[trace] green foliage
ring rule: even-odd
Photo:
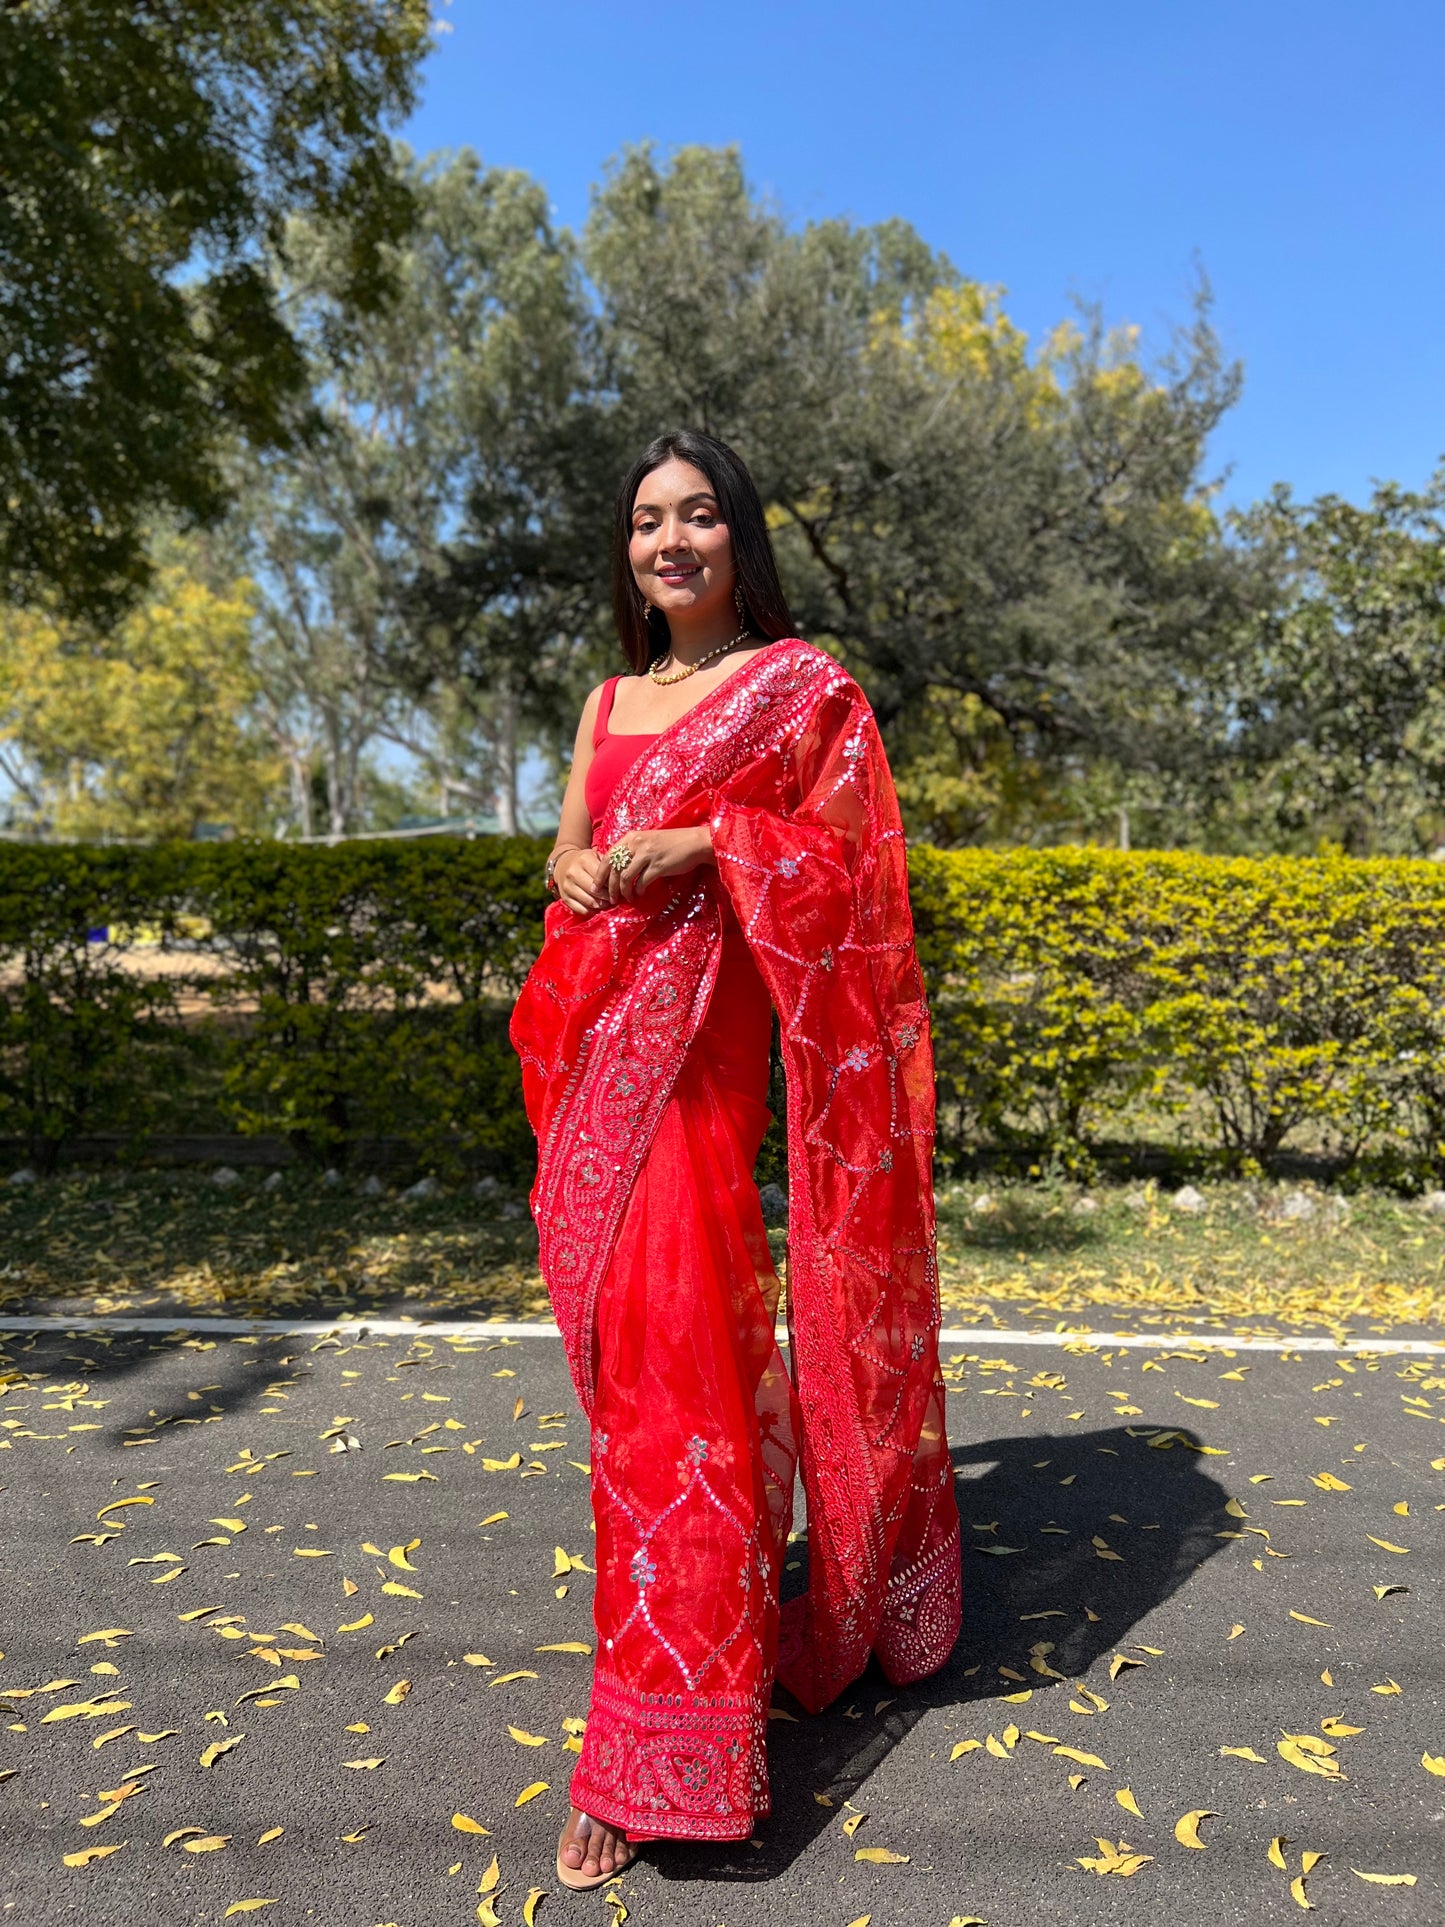
[[[1366,1151],[1386,1166],[1438,1167],[1445,1158],[1445,871],[1425,862],[1328,858],[1222,859],[1180,854],[1128,856],[1089,850],[942,853],[916,848],[911,873],[920,948],[934,1013],[944,1148],[992,1137],[1084,1160],[1102,1136],[1136,1133],[1143,1117],[1185,1119],[1185,1137],[1235,1170],[1256,1169],[1303,1131],[1347,1161]]]
[[[519,1070],[505,1035],[511,1000],[541,939],[543,845],[529,839],[434,840],[310,848],[256,843],[161,846],[150,850],[0,847],[0,1132],[23,1134],[36,1160],[52,1164],[62,1142],[83,1129],[137,1129],[153,1119],[165,1081],[153,1058],[168,1047],[184,1077],[186,1051],[178,997],[184,989],[209,999],[215,1015],[209,1053],[221,1057],[225,1112],[242,1131],[286,1134],[306,1156],[341,1158],[367,1136],[405,1136],[429,1168],[451,1172],[485,1163],[521,1174],[531,1161],[531,1136],[521,1107]],[[157,948],[125,948],[136,937],[165,948],[175,969],[160,973]]]
[[[219,510],[224,493],[215,458],[218,440],[238,431],[265,445],[286,439],[305,384],[303,363],[259,258],[262,245],[283,246],[286,215],[299,208],[346,223],[348,300],[373,305],[384,283],[379,246],[405,229],[410,204],[392,168],[386,122],[412,105],[416,68],[430,40],[427,0],[189,0],[182,6],[135,0],[10,0],[0,11],[0,487],[0,585],[17,601],[58,593],[68,613],[109,614],[146,574],[145,524],[159,508],[202,520]]]
[[[1301,506],[1283,488],[1239,521],[1240,531],[1258,551],[1272,553],[1285,588],[1220,665],[1228,679],[1224,693],[1238,714],[1237,754],[1252,780],[1241,801],[1258,834],[1294,841],[1328,835],[1353,853],[1429,851],[1445,840],[1445,472],[1443,468],[1423,493],[1384,485],[1363,508],[1331,496]]]
[[[11,823],[64,836],[146,838],[191,835],[203,820],[251,830],[266,826],[276,769],[247,720],[258,687],[250,659],[251,590],[244,580],[215,593],[183,566],[163,568],[149,594],[106,634],[87,624],[59,622],[36,610],[0,610],[0,769],[13,787]]]
[[[950,852],[915,846],[910,855],[914,920],[933,1013],[942,1163],[982,1144],[1009,1145],[1082,1169],[1105,1141],[1171,1135],[1202,1163],[1253,1172],[1300,1142],[1401,1178],[1445,1166],[1445,869],[1419,860],[1128,855],[1079,849]],[[242,1131],[285,1134],[309,1158],[341,1161],[371,1137],[406,1138],[427,1168],[449,1174],[484,1167],[525,1175],[534,1154],[506,1029],[511,1002],[541,941],[543,844],[518,837],[316,847],[252,843],[109,851],[0,846],[0,1133],[23,1133],[42,1160],[82,1129],[140,1129],[151,1092],[188,1073],[181,991],[210,1000],[207,1063],[219,1060],[225,1112]],[[125,924],[168,946],[168,975],[152,951],[123,951],[115,939]],[[777,1133],[771,1134],[763,1174],[779,1176]]]
[[[90,848],[59,850],[6,844],[0,852],[0,1130],[23,1137],[31,1160],[42,1169],[53,1168],[61,1143],[90,1128],[137,1129],[148,1121],[155,1081],[141,1074],[142,1053],[172,1036],[176,1009],[173,980],[138,977],[125,969],[121,949],[106,933],[146,918],[173,919],[168,863],[159,853]]]

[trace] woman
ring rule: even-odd
[[[614,562],[615,621],[633,674],[608,680],[585,703],[547,880],[558,899],[511,1025],[541,1158],[533,1198],[545,1277],[592,1436],[598,1649],[591,1707],[556,1866],[566,1886],[595,1886],[628,1864],[640,1839],[743,1839],[769,1807],[765,1738],[773,1673],[812,1712],[828,1704],[876,1654],[895,1683],[926,1676],[946,1660],[960,1622],[959,1529],[944,1428],[931,1176],[933,1085],[926,1003],[914,952],[902,828],[876,725],[861,690],[830,656],[792,636],[760,500],[740,458],[709,436],[681,431],[656,440],[632,467],[618,498]],[[751,1171],[765,1129],[771,1009],[779,1013],[788,1091],[790,1375],[773,1335],[779,1293]],[[779,1586],[799,1458],[808,1508],[809,1588],[779,1616]]]

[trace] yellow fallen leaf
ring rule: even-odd
[[[186,1840],[182,1846],[182,1850],[194,1853],[210,1852],[222,1849],[228,1845],[232,1837],[228,1835],[207,1835],[197,1839]]]
[[[1298,1622],[1327,1629],[1332,1629],[1331,1622],[1324,1622],[1290,1609],[1289,1616]]]
[[[134,1636],[128,1629],[118,1628],[110,1628],[91,1632],[80,1637],[75,1644],[80,1646],[98,1641],[105,1643],[108,1649],[114,1647],[120,1639]]]
[[[1144,1666],[1145,1662],[1133,1658],[1129,1656],[1116,1653],[1111,1660],[1109,1668],[1109,1678],[1114,1682],[1125,1668],[1138,1668]]]
[[[1402,1690],[1398,1683],[1390,1677],[1386,1683],[1374,1685],[1369,1689],[1374,1693],[1383,1696],[1396,1696],[1401,1694]]]
[[[545,1736],[537,1736],[517,1727],[509,1725],[507,1729],[510,1735],[517,1743],[530,1747],[542,1746],[547,1743]]]
[[[518,1469],[522,1462],[520,1452],[514,1452],[505,1460],[483,1457],[483,1465],[486,1470],[495,1472]]]
[[[535,1927],[537,1907],[545,1896],[546,1890],[539,1888],[532,1888],[529,1893],[523,1905],[522,1916],[525,1927]]]
[[[104,1506],[96,1516],[98,1520],[103,1519],[105,1514],[134,1505],[144,1505],[149,1506],[155,1503],[153,1498],[146,1496],[134,1496],[120,1499]]]
[[[872,1914],[865,1914],[848,1923],[848,1927],[871,1927]]]
[[[855,1861],[877,1864],[904,1864],[910,1860],[910,1856],[896,1853],[884,1847],[867,1847],[855,1850]]]
[[[1311,1475],[1311,1482],[1323,1490],[1341,1492],[1354,1489],[1348,1484],[1340,1480],[1332,1473],[1326,1472],[1316,1475]]]
[[[1432,1756],[1425,1752],[1422,1756],[1421,1764],[1427,1772],[1439,1777],[1445,1777],[1445,1755]]]
[[[1130,1877],[1152,1860],[1152,1856],[1136,1852],[1122,1839],[1116,1844],[1101,1837],[1096,1840],[1100,1851],[1098,1855],[1079,1858],[1077,1865],[1102,1877],[1108,1875]]]
[[[374,1623],[374,1616],[368,1612],[356,1621],[337,1626],[337,1632],[352,1632],[365,1629]]]
[[[1142,1820],[1144,1816],[1140,1810],[1132,1790],[1126,1787],[1116,1790],[1114,1798],[1119,1806]]]
[[[389,1561],[393,1566],[406,1571],[413,1572],[417,1570],[409,1561],[408,1554],[419,1547],[421,1543],[420,1538],[416,1538],[404,1545],[397,1545],[389,1549],[388,1556]]]
[[[105,1744],[130,1732],[135,1730],[134,1724],[130,1723],[110,1730],[100,1735],[91,1742],[93,1750],[98,1749]]]
[[[1396,1584],[1385,1584],[1372,1587],[1374,1595],[1378,1601],[1392,1594],[1406,1594],[1410,1591],[1407,1586]]]
[[[1286,1739],[1277,1743],[1276,1750],[1281,1757],[1300,1770],[1326,1777],[1340,1777],[1340,1769],[1333,1759],[1317,1755],[1301,1746],[1296,1739]]]
[[[402,1703],[411,1689],[411,1682],[408,1678],[397,1682],[384,1697],[383,1703],[398,1705]]]
[[[550,1789],[549,1784],[544,1782],[534,1782],[524,1789],[514,1802],[514,1806],[519,1808]]]
[[[1219,1408],[1219,1402],[1207,1399],[1195,1397],[1190,1397],[1176,1391],[1175,1395],[1185,1402],[1197,1407],[1214,1410]]]
[[[852,1838],[864,1823],[867,1817],[865,1813],[859,1812],[850,1815],[842,1824],[842,1830],[846,1837]]]
[[[398,1582],[388,1581],[383,1583],[381,1589],[385,1594],[419,1600],[424,1597],[420,1593]]]
[[[83,1867],[92,1861],[109,1855],[119,1850],[127,1843],[123,1842],[114,1844],[84,1848],[63,1856],[63,1864],[69,1867]]]
[[[1066,1745],[1056,1745],[1053,1749],[1054,1754],[1086,1767],[1107,1771],[1106,1763],[1096,1755],[1078,1750]]]
[[[1243,1623],[1235,1622],[1226,1638],[1231,1641],[1241,1635],[1246,1629]]]
[[[499,1857],[495,1852],[488,1866],[483,1873],[477,1888],[478,1895],[492,1894],[497,1888],[501,1879]]]
[[[535,1671],[520,1669],[498,1675],[488,1683],[491,1688],[520,1679],[535,1679],[539,1676]]]
[[[199,1763],[204,1767],[210,1767],[224,1754],[233,1748],[246,1736],[242,1732],[208,1745],[199,1756]]]
[[[385,1481],[414,1483],[426,1480],[436,1482],[436,1475],[428,1471],[418,1472],[393,1472],[381,1475]]]
[[[481,1835],[488,1835],[491,1831],[467,1815],[457,1812],[452,1815],[451,1824],[455,1830],[470,1834]]]
[[[477,1653],[463,1654],[463,1663],[479,1667],[491,1667],[494,1663],[484,1655]]]
[[[251,1898],[233,1903],[225,1909],[223,1918],[228,1918],[233,1915],[254,1912],[269,1905],[278,1904],[275,1898]]]
[[[264,1831],[258,1838],[257,1845],[269,1844],[284,1835],[285,1827],[277,1826]]]
[[[509,1519],[509,1513],[505,1510],[494,1512],[478,1524],[484,1528]]]
[[[1320,1722],[1321,1730],[1332,1738],[1356,1736],[1365,1729],[1346,1724],[1332,1716],[1326,1716]]]
[[[1203,1851],[1206,1844],[1200,1839],[1198,1829],[1203,1819],[1207,1817],[1214,1817],[1212,1810],[1200,1809],[1185,1813],[1176,1823],[1174,1829],[1175,1838],[1182,1846]]]
[[[1299,1869],[1301,1873],[1313,1873],[1315,1869],[1325,1857],[1322,1853],[1302,1853],[1299,1858]]]
[[[1290,1885],[1290,1894],[1300,1908],[1306,1910],[1314,1910],[1313,1903],[1308,1900],[1305,1891],[1303,1875],[1294,1877]]]
[[[1291,1843],[1290,1838],[1286,1836],[1275,1836],[1271,1842],[1267,1856],[1271,1863],[1281,1871],[1287,1871],[1287,1865],[1284,1856],[1284,1848]]]
[[[293,1548],[293,1556],[302,1557],[326,1557],[335,1556],[333,1552],[327,1549],[312,1547],[305,1548]]]
[[[949,1760],[956,1760],[969,1752],[981,1749],[982,1743],[976,1739],[970,1738],[956,1743],[952,1749]]]
[[[578,1641],[565,1641],[536,1647],[535,1651],[539,1653],[553,1652],[584,1655],[590,1655],[592,1651],[591,1645]]]
[[[131,1703],[109,1697],[79,1702],[67,1703],[53,1707],[42,1716],[40,1724],[54,1723],[78,1717],[91,1718],[131,1710]]]
[[[1352,1868],[1350,1869],[1357,1877],[1372,1884],[1388,1886],[1406,1886],[1413,1887],[1416,1883],[1416,1876],[1412,1874],[1385,1874],[1373,1872],[1365,1872]]]
[[[1221,1746],[1219,1750],[1222,1756],[1238,1757],[1258,1764],[1268,1764],[1262,1757],[1250,1747]]]
[[[481,1899],[476,1910],[476,1918],[481,1927],[502,1927],[500,1916],[496,1912],[490,1897]]]
[[[986,1737],[985,1744],[986,1750],[994,1757],[1006,1760],[1009,1756],[1009,1750],[991,1733]]]
[[[1371,1534],[1364,1535],[1375,1545],[1388,1552],[1399,1555],[1408,1555],[1409,1549],[1381,1539]]]
[[[1317,1756],[1332,1756],[1337,1749],[1327,1741],[1319,1738],[1310,1732],[1292,1734],[1287,1732],[1284,1736],[1286,1740]]]
[[[342,1762],[343,1767],[358,1770],[374,1770],[384,1763],[385,1756],[367,1758],[361,1758]]]

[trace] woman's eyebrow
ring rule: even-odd
[[[680,498],[679,507],[683,507],[704,502],[717,506],[717,499],[710,492],[704,491]],[[661,512],[659,505],[639,502],[634,505],[633,514],[646,513],[657,514]]]

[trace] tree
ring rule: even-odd
[[[411,213],[383,125],[413,103],[415,69],[429,41],[427,0],[71,0],[7,0],[0,13],[0,535],[0,593],[17,602],[52,597],[69,614],[112,615],[147,576],[146,525],[161,510],[197,523],[216,517],[225,500],[217,443],[235,430],[266,447],[294,437],[306,370],[263,264],[264,250],[285,252],[286,217],[297,208],[345,224],[349,244],[342,277],[349,302],[366,309],[383,293],[382,244],[402,234]]]
[[[1331,495],[1300,505],[1283,486],[1238,521],[1241,537],[1274,556],[1283,591],[1260,616],[1225,666],[1237,723],[1238,764],[1249,780],[1233,809],[1259,835],[1308,844],[1328,836],[1353,853],[1430,851],[1445,840],[1445,471],[1442,467],[1423,492],[1382,484],[1363,508]]]
[[[34,609],[0,613],[0,770],[12,786],[12,826],[77,838],[192,836],[200,823],[220,821],[252,831],[270,826],[277,768],[247,715],[259,688],[250,660],[252,605],[249,585],[240,581],[219,595],[180,565],[161,567],[152,592],[108,634]]]
[[[1096,314],[1058,331],[1034,353],[1001,309],[999,292],[967,280],[900,221],[862,230],[834,220],[791,230],[751,197],[736,153],[688,148],[663,167],[645,148],[627,154],[598,195],[586,235],[585,262],[598,288],[609,378],[635,439],[682,418],[738,443],[768,501],[790,592],[804,629],[859,670],[897,760],[919,730],[944,755],[940,691],[973,732],[991,717],[1023,765],[1075,784],[1100,759],[1165,782],[1220,750],[1220,725],[1207,670],[1262,595],[1255,555],[1227,541],[1200,473],[1208,434],[1238,394],[1239,372],[1222,364],[1202,288],[1193,320],[1161,363],[1146,365],[1133,330],[1106,330]]]
[[[606,483],[598,477],[596,410],[589,393],[589,327],[574,248],[550,227],[544,192],[521,173],[486,169],[466,153],[428,164],[403,163],[418,220],[407,240],[387,254],[391,299],[365,314],[348,302],[344,269],[352,246],[343,224],[296,221],[290,233],[280,294],[307,354],[321,430],[294,448],[253,458],[234,527],[262,593],[267,697],[279,743],[288,729],[319,743],[331,780],[331,827],[354,824],[359,804],[353,785],[366,743],[385,739],[411,753],[443,800],[496,809],[504,828],[515,824],[518,750],[526,731],[553,718],[578,632],[596,617],[596,586],[606,567]]]

